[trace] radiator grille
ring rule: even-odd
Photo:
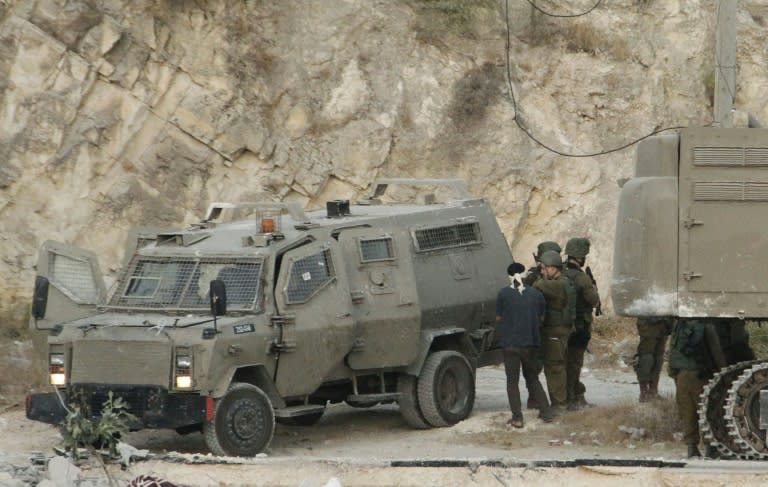
[[[140,341],[107,341],[81,340],[74,342],[71,377],[73,383],[147,384],[168,387],[170,381],[171,359],[171,349],[170,344]]]

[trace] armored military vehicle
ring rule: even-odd
[[[357,408],[397,401],[405,421],[417,428],[444,427],[467,418],[475,402],[475,368],[500,361],[500,352],[494,345],[495,295],[508,281],[504,270],[513,257],[486,200],[470,196],[461,181],[392,179],[376,182],[373,196],[353,204],[346,200],[328,201],[324,210],[307,211],[291,203],[213,203],[202,221],[184,230],[139,233],[113,290],[108,297],[93,254],[49,241],[40,249],[33,305],[33,327],[48,329],[48,372],[55,390],[28,396],[26,417],[56,424],[66,415],[62,403],[79,404],[89,415],[98,416],[109,392],[125,399],[138,420],[131,428],[168,428],[183,432],[202,431],[209,450],[218,455],[251,456],[265,449],[272,438],[275,420],[307,426],[319,420],[328,403],[345,402]],[[393,184],[449,190],[454,195],[443,202],[426,193],[419,203],[383,203],[384,192]]]
[[[731,331],[722,327],[738,328],[746,319],[765,320],[768,315],[768,226],[761,224],[768,208],[768,129],[687,128],[674,135],[656,136],[645,140],[638,147],[635,177],[626,182],[621,189],[616,230],[612,289],[613,309],[619,314],[629,316],[665,316],[711,320],[729,341]],[[766,430],[768,426],[768,361],[745,361],[732,364],[719,372],[705,388],[699,411],[701,431],[705,440],[725,456],[767,459]]]

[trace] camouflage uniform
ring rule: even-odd
[[[673,324],[673,319],[669,317],[639,317],[636,323],[639,339],[636,356],[635,369],[640,389],[640,402],[645,402],[652,399],[658,398],[658,384],[663,363],[667,339],[671,332]]]
[[[593,310],[600,301],[597,289],[591,278],[581,268],[589,251],[589,241],[585,238],[573,238],[568,241],[565,251],[569,258],[563,273],[575,286],[576,292],[574,325],[574,331],[569,338],[566,364],[567,374],[567,397],[569,409],[577,409],[588,404],[584,396],[586,389],[583,383],[579,381],[585,353],[591,336],[591,330],[593,319]]]
[[[539,263],[540,258],[543,253],[550,250],[560,253],[561,249],[560,245],[556,242],[552,241],[545,241],[538,244],[537,248],[537,252],[534,256],[535,266],[528,269],[528,273],[524,281],[525,285],[530,286],[541,277],[541,271]]]
[[[744,320],[737,318],[713,318],[711,321],[716,329],[725,358],[727,364],[730,365],[744,361],[750,361],[755,359],[755,355],[749,344],[749,335],[745,328],[745,324]]]
[[[704,386],[716,371],[726,365],[725,358],[712,320],[702,319],[678,319],[672,333],[669,364],[670,375],[675,379],[676,389],[676,400],[684,431],[684,439],[688,447],[688,457],[700,456],[698,446],[700,439],[698,424],[698,401]]]
[[[557,242],[551,241],[545,241],[538,244],[537,249],[537,253],[533,256],[536,264],[534,267],[529,268],[524,280],[524,284],[527,286],[532,286],[538,279],[542,277],[539,262],[541,255],[548,250],[553,250],[559,254],[561,251],[561,247]],[[526,377],[526,386],[528,393],[527,409],[540,409],[540,405],[534,398],[535,394],[533,394],[534,385],[529,383],[528,379]]]
[[[568,339],[573,330],[574,300],[574,294],[571,290],[572,286],[567,278],[562,274],[555,279],[539,278],[532,286],[541,291],[545,298],[546,306],[544,322],[542,326],[542,343],[541,348],[545,375],[551,403],[553,408],[557,412],[567,405],[566,372],[566,364]],[[548,257],[556,257],[556,261],[562,263],[559,254],[553,251],[547,251],[542,256],[542,263],[547,264],[554,261],[544,259]]]

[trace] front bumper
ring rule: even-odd
[[[62,403],[66,404],[67,400],[67,396],[66,391],[62,390],[59,393],[61,400],[55,392],[45,393],[39,393],[28,395],[26,399],[26,418],[51,424],[58,424],[62,422],[66,416],[67,412]]]
[[[28,419],[54,424],[60,423],[66,416],[67,412],[61,403],[76,405],[89,417],[99,417],[109,392],[113,392],[113,399],[121,398],[128,404],[127,411],[137,419],[129,424],[130,428],[136,430],[145,428],[172,429],[202,423],[206,417],[206,397],[195,393],[169,393],[167,389],[158,386],[97,384],[75,384],[60,392],[61,401],[55,392],[28,395],[26,415]]]

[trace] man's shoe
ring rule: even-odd
[[[526,405],[528,410],[529,409],[540,409],[540,406],[536,400],[531,397],[529,397]]]
[[[688,445],[688,449],[687,456],[689,458],[701,457],[701,454],[697,446],[698,445]]]
[[[507,425],[511,426],[514,428],[522,428],[524,427],[524,423],[522,418],[515,418],[513,417],[507,421]]]

